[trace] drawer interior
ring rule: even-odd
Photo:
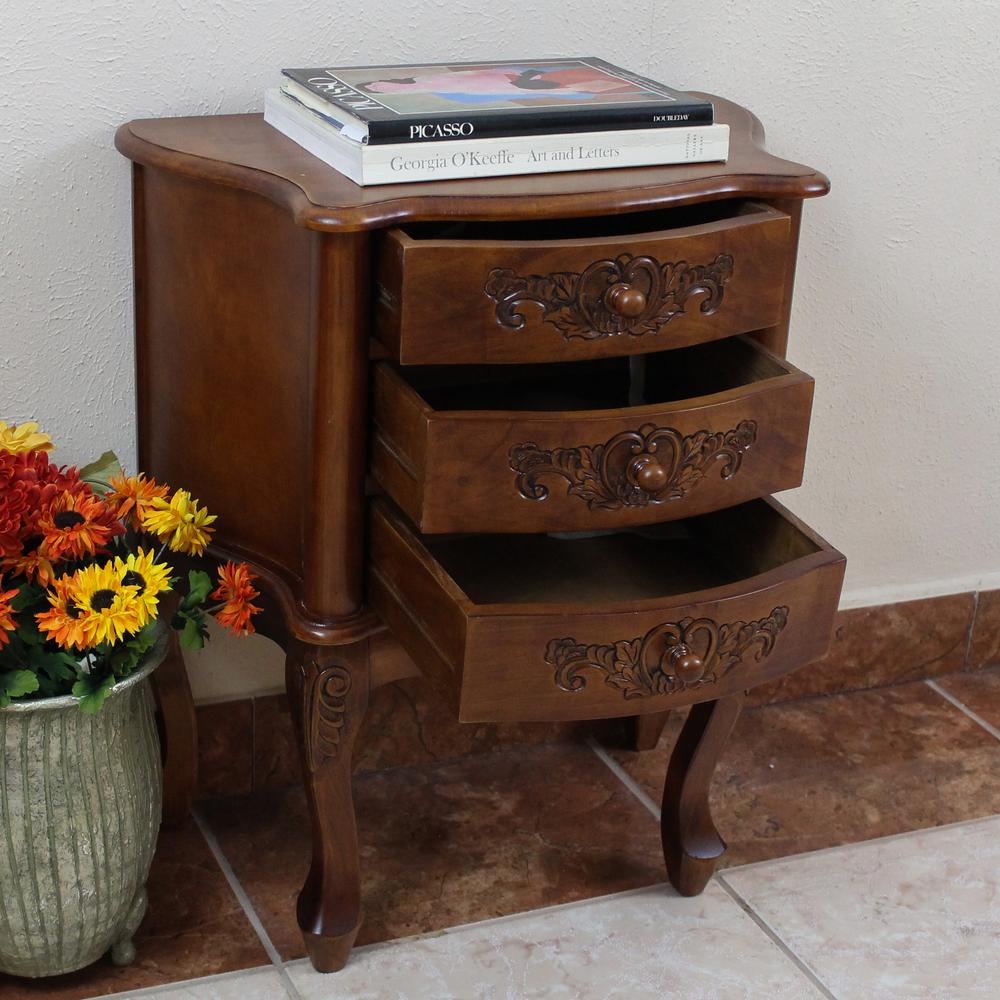
[[[423,536],[422,543],[444,571],[475,605],[543,603],[610,604],[666,597],[729,585],[772,570],[822,550],[824,545],[768,501],[759,500],[681,521],[620,531],[551,535],[506,535]]]
[[[717,222],[734,217],[769,212],[762,203],[743,200],[723,200],[681,207],[600,217],[522,221],[442,221],[405,224],[399,228],[412,240],[514,241],[541,242],[572,239],[591,240],[625,236],[640,238],[644,235]]]
[[[739,337],[641,356],[534,365],[509,365],[405,366],[399,372],[432,409],[439,411],[472,410],[532,411],[599,410],[673,402],[718,393],[785,375],[794,369],[747,337]]]

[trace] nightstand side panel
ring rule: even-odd
[[[216,541],[301,577],[303,563],[302,532],[308,440],[307,393],[311,304],[310,271],[313,234],[296,226],[280,207],[258,195],[158,169],[135,166],[136,351],[140,468],[162,480],[189,490],[220,518]]]

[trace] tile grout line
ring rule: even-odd
[[[803,960],[799,958],[742,896],[726,882],[722,874],[718,872],[712,877],[739,907],[772,941],[775,945],[800,971],[821,994],[825,1000],[838,1000],[833,994]],[[595,754],[647,810],[659,821],[661,817],[661,810],[641,787],[594,737],[588,737],[587,743]]]
[[[595,754],[634,796],[654,817],[659,822],[661,818],[661,809],[641,787],[593,736],[586,738],[586,743]]]
[[[130,1000],[134,997],[162,996],[208,983],[222,982],[274,971],[273,964],[245,968],[188,979],[122,991],[85,998],[85,1000]]]
[[[944,689],[934,680],[926,679],[924,683],[995,738],[1000,740],[1000,730],[987,721],[957,698]]]
[[[720,872],[715,875],[716,882],[773,943],[799,970],[821,994],[827,1000],[837,1000],[837,998],[805,961],[798,956],[767,922],[735,888],[734,889]]]
[[[970,819],[959,820],[935,826],[923,827],[859,841],[850,841],[823,848],[749,862],[723,869],[728,874],[742,872],[768,866],[778,866],[828,854],[842,852],[857,848],[887,843],[916,837],[921,835],[992,822],[1000,820],[1000,814],[990,814]]]
[[[974,634],[979,610],[981,592],[978,588],[973,594],[973,609],[969,625],[965,651],[963,661],[963,669],[968,669]]]
[[[525,918],[564,911],[576,910],[595,904],[602,904],[613,900],[671,890],[668,882],[660,882],[633,888],[535,908],[495,917],[489,917],[443,928],[365,944],[352,949],[351,955],[356,956],[426,939],[434,939],[481,928],[515,923]],[[310,961],[308,957],[286,961],[285,968],[298,968],[307,967]]]
[[[250,899],[225,855],[217,839],[198,809],[193,807],[192,816],[244,913],[261,943],[268,957],[280,978],[290,1000],[303,1000],[286,970],[285,964],[267,932]]]

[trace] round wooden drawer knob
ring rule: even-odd
[[[685,684],[691,684],[701,679],[705,671],[705,663],[703,659],[692,652],[688,646],[681,644],[672,649],[670,655],[670,666],[675,676]]]
[[[610,287],[606,295],[606,303],[609,309],[624,318],[633,319],[639,317],[645,311],[647,302],[645,294],[639,289],[624,283],[618,283]]]
[[[650,494],[656,494],[666,486],[669,478],[668,472],[655,460],[648,457],[634,468],[634,476],[636,484],[643,490]]]

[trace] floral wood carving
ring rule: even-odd
[[[321,669],[315,660],[301,666],[305,689],[304,700],[304,725],[309,767],[312,773],[337,756],[340,749],[342,734],[348,716],[347,697],[352,685],[350,672],[342,666],[331,665]]]
[[[510,453],[510,467],[516,474],[516,485],[523,498],[538,501],[545,500],[550,491],[537,480],[546,475],[562,476],[569,483],[568,494],[584,500],[590,509],[616,510],[625,507],[639,507],[683,499],[718,461],[721,478],[728,481],[739,470],[743,456],[756,440],[757,423],[748,420],[740,422],[736,428],[721,432],[701,430],[687,436],[672,428],[645,424],[636,431],[622,431],[603,444],[570,448],[544,449],[531,442],[514,446]]]
[[[656,331],[685,312],[688,299],[697,294],[704,294],[699,307],[701,313],[708,315],[716,312],[723,300],[725,285],[733,273],[733,257],[719,254],[709,264],[691,265],[684,261],[659,263],[654,257],[623,254],[617,257],[593,262],[582,272],[557,272],[547,275],[519,276],[510,268],[494,268],[488,275],[484,291],[496,304],[495,315],[499,325],[512,329],[523,329],[526,320],[520,306],[532,302],[542,308],[542,320],[552,324],[567,338],[598,339],[625,334],[637,336]]]
[[[768,617],[754,621],[719,624],[708,618],[689,618],[656,626],[642,637],[601,645],[583,645],[568,637],[549,641],[544,660],[555,668],[555,684],[566,692],[580,692],[588,683],[582,672],[591,668],[604,674],[605,683],[622,691],[625,700],[672,693],[719,682],[751,652],[756,663],[769,655],[788,620],[788,607],[775,607]]]

